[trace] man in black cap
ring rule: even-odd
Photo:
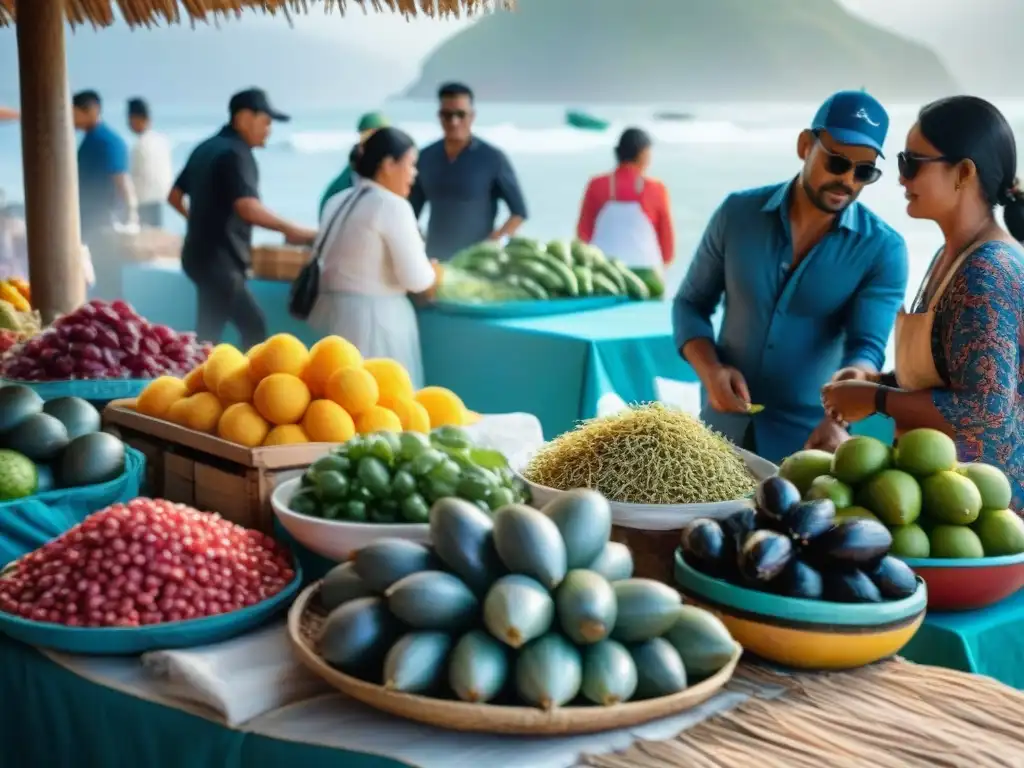
[[[260,202],[258,187],[258,171],[252,149],[266,145],[272,121],[286,122],[290,118],[272,107],[264,91],[254,88],[234,94],[229,103],[230,122],[193,151],[170,193],[167,202],[188,220],[182,255],[182,268],[196,286],[198,303],[197,334],[201,340],[218,342],[229,320],[239,329],[245,349],[263,341],[267,335],[264,315],[246,286],[246,275],[250,262],[252,227],[257,226],[279,232],[292,244],[311,244],[317,232],[279,218]]]

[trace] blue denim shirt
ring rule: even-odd
[[[775,463],[801,448],[823,416],[819,391],[839,367],[862,361],[880,369],[896,313],[904,299],[908,277],[907,249],[903,238],[863,205],[854,202],[837,219],[835,226],[791,272],[794,255],[788,212],[790,182],[730,195],[713,215],[673,304],[674,339],[678,350],[693,338],[715,338],[711,319],[724,295],[724,313],[716,346],[722,362],[740,369],[747,381],[753,403],[766,406],[757,416],[717,413],[705,401],[701,418],[739,445],[752,419],[756,449],[761,456]]]

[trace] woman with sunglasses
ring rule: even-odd
[[[898,435],[913,428],[935,428],[954,438],[962,462],[984,462],[1000,467],[1011,480],[1014,510],[1024,510],[1024,315],[1024,256],[1018,243],[1024,232],[1006,232],[993,215],[996,206],[1008,206],[1007,220],[1018,230],[1023,202],[1017,195],[1015,138],[1008,123],[994,105],[975,97],[957,96],[932,103],[922,109],[899,158],[900,181],[906,192],[908,215],[937,222],[945,243],[936,255],[911,308],[896,318],[894,373],[825,385],[822,398],[828,415],[843,422],[857,422],[877,412],[893,418]]]

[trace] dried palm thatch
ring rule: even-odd
[[[184,19],[194,21],[215,21],[220,17],[240,16],[245,9],[288,17],[292,13],[306,13],[316,6],[323,6],[325,13],[337,12],[342,15],[354,6],[363,11],[400,13],[408,18],[424,15],[431,17],[468,16],[498,7],[512,10],[516,0],[0,0],[0,27],[16,22],[16,11],[18,3],[37,2],[63,2],[68,20],[72,25],[89,24],[100,27],[110,26],[119,17],[132,27],[156,25],[162,23],[179,23]]]

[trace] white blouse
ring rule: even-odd
[[[425,246],[409,201],[395,194],[373,181],[362,179],[356,185],[331,197],[325,205],[320,224],[322,237],[327,237],[320,251],[322,260],[321,291],[383,296],[424,292],[435,283],[435,273],[426,253]],[[343,222],[332,224],[336,211],[361,189],[367,190],[354,204]]]

